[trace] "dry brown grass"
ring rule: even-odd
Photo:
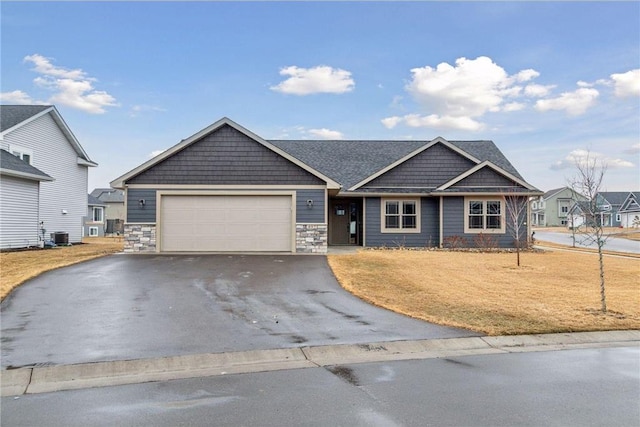
[[[522,267],[516,267],[515,253],[483,253],[387,250],[383,251],[362,251],[352,255],[329,255],[329,263],[342,286],[350,292],[371,303],[417,318],[444,325],[465,328],[492,335],[635,329],[640,328],[640,259],[607,256],[605,262],[608,310],[606,315],[600,312],[598,265],[594,254],[557,251],[522,254]]]
[[[13,289],[28,280],[35,277],[44,272],[102,256],[122,251],[124,244],[122,238],[96,238],[92,237],[83,239],[84,244],[50,249],[4,252],[0,252],[0,300],[5,298]]]

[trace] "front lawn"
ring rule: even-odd
[[[608,314],[600,313],[599,274],[596,254],[558,251],[523,253],[521,267],[516,266],[516,255],[509,253],[479,253],[435,251],[387,250],[363,250],[354,255],[329,255],[329,263],[340,283],[345,289],[368,302],[413,317],[443,325],[466,328],[491,335],[543,333],[606,330],[640,329],[640,259],[605,256]]]

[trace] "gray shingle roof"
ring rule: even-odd
[[[624,192],[600,192],[596,194],[606,200],[609,204],[614,205],[621,205],[629,195],[630,191]]]
[[[50,105],[0,105],[0,132],[7,130],[37,114],[51,107]]]
[[[99,200],[104,203],[124,203],[124,191],[111,188],[95,188],[90,194],[95,197]]]
[[[105,204],[101,201],[95,197],[90,194],[88,196],[88,205],[91,206],[105,206]]]
[[[21,176],[27,179],[40,180],[53,180],[50,176],[19,158],[4,150],[0,149],[0,169],[3,174],[18,176]]]
[[[395,141],[381,140],[268,140],[268,142],[288,153],[318,171],[342,184],[344,190],[349,188],[427,144],[432,141],[399,140]],[[524,180],[517,171],[492,141],[447,141],[456,147],[481,161],[488,161],[519,178]]]

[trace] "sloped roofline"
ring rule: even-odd
[[[129,180],[164,160],[225,125],[228,125],[272,151],[320,179],[326,182],[329,189],[340,189],[341,185],[330,178],[314,169],[245,128],[225,116],[219,120],[184,140],[144,163],[114,180],[110,184],[112,188],[124,189],[124,183]]]
[[[99,166],[96,162],[92,161],[58,111],[55,106],[51,106],[13,126],[1,132],[2,137],[3,136],[47,114],[51,113],[52,117],[74,149],[80,158],[79,160],[79,164],[92,167]]]
[[[630,206],[629,205],[633,200],[636,204],[640,204],[640,193],[636,192],[629,192],[629,193],[622,204],[620,209],[619,212],[624,212],[629,211]]]
[[[0,175],[9,176],[36,181],[55,181],[54,178],[35,167],[14,156],[5,150],[0,149],[1,154],[0,157],[7,156],[12,156],[8,159],[0,163]],[[15,157],[15,161],[22,163],[22,170],[11,167],[11,161],[6,161]],[[6,167],[8,163],[10,167]]]
[[[455,152],[477,164],[480,163],[480,160],[454,145],[450,143],[444,138],[439,136],[417,149],[393,163],[364,179],[347,190],[350,191],[354,191],[389,171],[433,146],[439,143],[444,145]]]
[[[517,183],[529,190],[538,192],[542,194],[542,192],[534,187],[523,180],[510,173],[499,167],[489,161],[484,161],[454,178],[442,185],[438,187],[435,191],[443,191],[460,181],[469,176],[486,167],[488,167],[492,169],[496,172]]]

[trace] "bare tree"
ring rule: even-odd
[[[505,207],[506,211],[505,215],[506,221],[506,228],[511,237],[513,237],[515,243],[517,256],[517,266],[520,266],[520,250],[527,242],[527,228],[525,225],[527,218],[528,202],[529,200],[527,196],[519,194],[513,191],[505,196]]]
[[[581,194],[586,197],[585,201],[575,200],[577,209],[574,208],[574,212],[582,211],[582,223],[576,227],[574,220],[573,225],[581,239],[580,243],[590,245],[595,244],[598,252],[600,285],[601,309],[603,313],[607,312],[603,249],[608,237],[604,231],[604,216],[609,213],[598,199],[597,195],[600,191],[607,168],[606,164],[591,156],[588,150],[584,158],[575,160],[576,174],[570,182],[571,187],[575,193]]]

